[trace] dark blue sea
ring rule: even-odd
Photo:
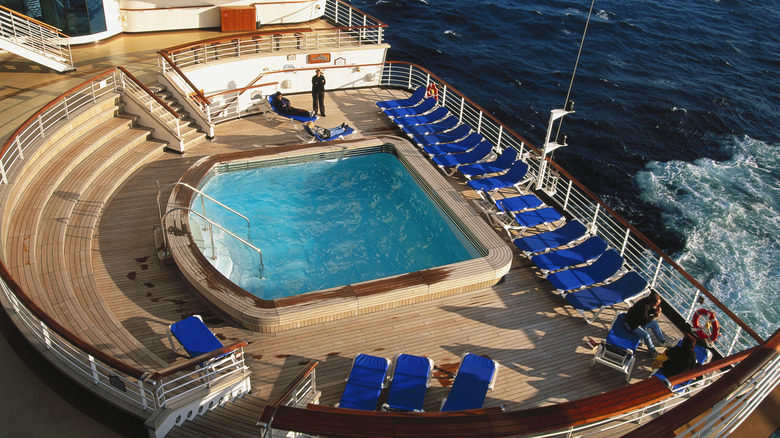
[[[595,0],[571,92],[576,112],[566,118],[563,131],[568,134],[568,147],[556,151],[553,158],[664,249],[720,299],[764,337],[780,327],[780,97],[780,31],[780,2],[709,0],[642,1]],[[393,46],[387,58],[422,64],[536,145],[542,145],[550,111],[564,106],[589,12],[591,1],[439,0],[352,0],[353,5],[389,24],[385,39]]]

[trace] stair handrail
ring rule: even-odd
[[[162,233],[163,244],[167,250],[168,244],[167,234],[165,230],[165,220],[169,214],[175,211],[184,210],[189,213],[193,213],[209,223],[209,230],[211,242],[212,254],[212,259],[216,259],[216,254],[214,244],[213,229],[210,227],[215,226],[236,239],[258,253],[260,256],[260,273],[264,268],[262,251],[258,248],[229,230],[194,210],[188,207],[175,207],[165,212],[162,217],[160,223]]]
[[[10,15],[10,33],[15,37],[24,36],[38,38],[42,42],[38,45],[21,44],[25,46],[30,46],[41,52],[64,59],[66,64],[73,68],[73,62],[70,44],[70,37],[62,32],[60,29],[31,17],[27,16],[7,7],[0,5],[0,13],[5,12]],[[26,25],[30,29],[38,29],[38,32],[29,32],[29,35],[22,35],[17,32],[17,23]],[[53,42],[55,36],[46,36],[45,32],[52,33],[61,39],[63,43]],[[59,48],[56,53],[47,49],[50,45]],[[62,46],[67,47],[67,56],[63,53]]]
[[[161,73],[165,74],[165,64],[166,63],[179,75],[192,90],[192,94],[196,97],[198,102],[202,107],[210,105],[211,101],[197,88],[183,72],[171,59],[166,52],[162,51],[157,51],[161,56],[165,62],[162,65],[163,72]]]
[[[203,200],[204,197],[210,200],[220,206],[237,215],[246,220],[248,232],[250,230],[251,226],[249,218],[235,210],[187,183],[180,181],[175,181],[164,186],[158,190],[157,199],[158,212],[161,219],[163,215],[160,200],[160,196],[164,190],[168,188],[168,187],[180,185],[188,188],[201,196],[202,215],[205,215],[205,204]]]
[[[171,122],[175,124],[176,131],[174,136],[180,141],[182,141],[182,127],[183,123],[181,123],[182,115],[177,112],[146,86],[126,69],[121,66],[116,67],[120,72],[120,82],[122,91],[126,94],[138,99],[141,107],[149,113],[154,118],[160,122],[163,127],[170,128],[169,121],[162,117],[167,113],[172,117]],[[164,113],[160,114],[154,110],[157,108],[162,108]],[[154,108],[155,103],[160,106]],[[132,93],[127,93],[127,91],[132,91]]]

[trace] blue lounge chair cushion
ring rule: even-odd
[[[565,245],[569,244],[584,237],[587,233],[587,228],[579,221],[573,220],[554,230],[533,235],[515,239],[513,242],[520,250],[527,254],[531,254],[539,252],[545,251]]]
[[[520,227],[528,228],[540,225],[552,223],[564,219],[563,215],[554,208],[552,207],[546,207],[537,209],[524,211],[513,213],[514,217]]]
[[[429,113],[421,115],[395,118],[393,121],[396,125],[403,129],[403,127],[430,123],[439,121],[445,118],[449,114],[449,110],[445,107],[438,107]]]
[[[400,108],[384,109],[383,112],[389,117],[393,118],[422,115],[433,109],[437,102],[433,97],[428,97],[417,105],[408,107]]]
[[[528,171],[528,165],[522,161],[515,161],[509,169],[504,174],[475,180],[471,180],[466,183],[474,190],[479,191],[492,191],[519,185],[525,181]]]
[[[381,390],[382,390],[389,366],[388,360],[384,358],[362,354],[358,354],[355,358],[340,402],[339,407],[343,408],[363,410],[375,410]]]
[[[547,278],[557,290],[564,291],[581,288],[605,281],[616,274],[621,269],[624,259],[614,249],[610,249],[590,265],[568,269],[550,274]]]
[[[394,368],[386,405],[390,410],[413,411],[422,411],[425,393],[431,377],[432,367],[430,359],[423,357],[404,354],[400,354],[397,358]]]
[[[694,348],[694,352],[696,355],[696,360],[699,365],[703,365],[708,363],[711,359],[711,353],[704,347],[700,345],[696,345]],[[675,392],[679,392],[684,386],[688,385],[693,382],[693,379],[687,381],[673,386],[671,390]],[[668,385],[668,377],[664,374],[662,369],[659,368],[655,371],[654,376],[662,380],[666,380]],[[678,343],[678,345],[681,345],[682,339]]]
[[[577,310],[592,310],[613,305],[637,296],[643,292],[647,286],[647,281],[635,271],[630,271],[614,281],[602,286],[589,288],[577,291],[566,295],[564,299]]]
[[[417,104],[421,102],[425,95],[426,90],[424,86],[419,86],[413,93],[410,97],[401,99],[382,101],[376,102],[376,105],[381,108],[384,109],[412,106]]]
[[[223,345],[208,328],[198,316],[192,316],[175,323],[170,326],[170,330],[191,358],[197,357],[206,354],[223,347]]]
[[[472,133],[464,138],[456,141],[439,144],[423,145],[423,151],[432,157],[453,154],[465,153],[477,147],[480,143],[484,141],[484,137],[477,133]]]
[[[552,271],[585,263],[597,258],[605,252],[608,245],[604,240],[597,236],[594,236],[575,246],[533,256],[530,260],[543,271]]]
[[[497,369],[497,365],[494,360],[468,353],[465,355],[460,365],[449,394],[440,411],[456,411],[482,408],[487,392],[490,387]]]
[[[411,136],[421,136],[435,133],[439,133],[453,129],[460,123],[458,118],[454,116],[449,116],[443,120],[431,123],[407,126],[402,126],[402,130]]]
[[[517,150],[511,147],[507,147],[494,161],[469,165],[460,167],[458,171],[468,178],[494,173],[499,173],[508,170],[515,161],[517,161],[518,155]]]
[[[469,134],[471,130],[469,126],[464,124],[463,123],[450,131],[424,135],[416,135],[412,137],[412,141],[417,144],[423,146],[434,145],[444,143],[451,143],[466,138]],[[456,151],[448,151],[444,153],[451,153]],[[477,142],[469,148],[476,146]]]
[[[431,158],[434,163],[442,167],[451,167],[474,163],[487,157],[492,151],[493,146],[487,140],[483,140],[472,149],[462,152],[443,155],[434,156]]]
[[[275,113],[283,117],[302,122],[306,122],[311,121],[313,122],[317,120],[317,117],[300,116],[290,115],[283,114],[277,111],[273,104],[274,96],[270,94],[267,98],[270,105],[274,113]]]
[[[323,138],[319,136],[316,132],[304,126],[304,130],[305,130],[307,134],[314,137],[317,141],[322,142],[326,142],[335,140],[339,139],[343,139],[351,135],[355,132],[354,128],[348,126],[342,133],[337,136],[328,138]]]
[[[607,336],[606,341],[607,344],[625,350],[631,350],[635,353],[640,344],[641,339],[628,331],[625,327],[625,313],[620,313],[616,318]]]
[[[543,201],[533,194],[529,194],[500,199],[495,201],[497,207],[500,211],[507,212],[519,212],[533,209],[541,207],[543,205]]]

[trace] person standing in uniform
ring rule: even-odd
[[[324,102],[324,98],[325,86],[326,80],[323,74],[321,69],[318,68],[312,78],[312,88],[313,110],[315,114],[319,111],[320,115],[324,117],[325,115]]]

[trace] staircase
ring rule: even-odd
[[[206,138],[206,133],[201,130],[194,119],[190,117],[189,113],[167,89],[164,85],[158,84],[154,84],[148,88],[158,97],[181,116],[178,120],[172,117],[161,117],[172,131],[176,133],[178,124],[179,142],[178,148],[174,144],[169,144],[168,148],[176,150],[178,152],[183,152],[191,146],[198,143]]]
[[[70,49],[69,37],[61,33],[58,29],[0,5],[0,48],[59,72],[75,70]]]

